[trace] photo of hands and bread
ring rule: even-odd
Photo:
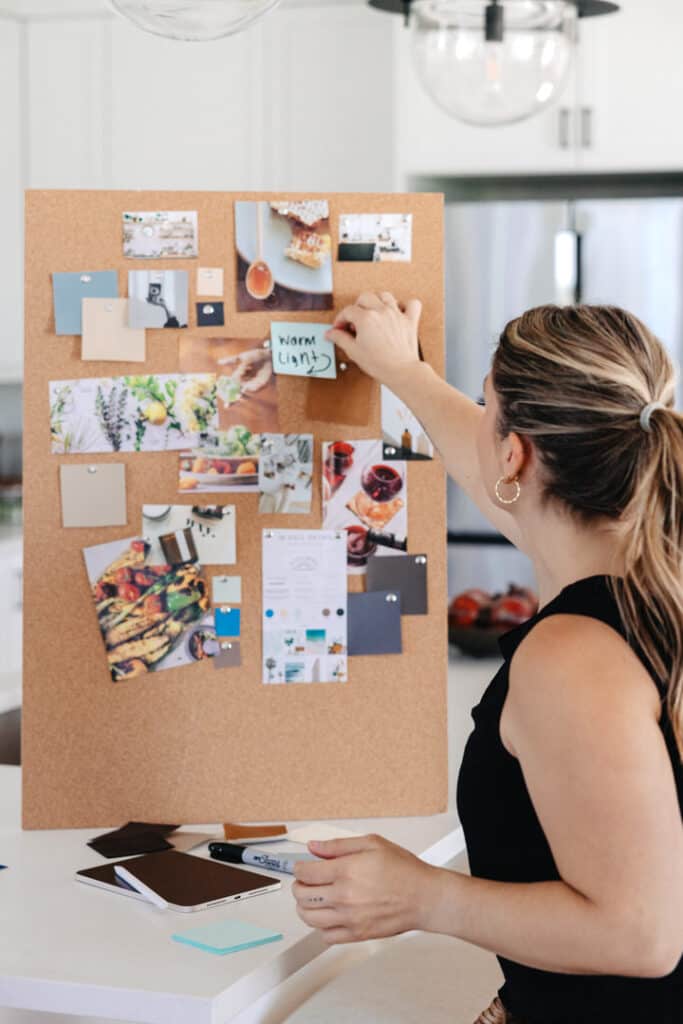
[[[274,372],[271,351],[259,339],[210,338],[181,336],[179,343],[179,356],[181,371],[191,373],[215,373],[217,377],[218,430],[226,431],[235,426],[241,426],[253,432],[276,432],[278,428],[278,411],[277,378]]]
[[[299,200],[290,202],[276,201],[236,201],[235,206],[235,241],[237,253],[237,307],[239,312],[284,310],[288,311],[332,309],[333,303],[333,280],[329,215],[329,203],[325,200]]]

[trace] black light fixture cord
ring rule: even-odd
[[[502,42],[504,35],[504,10],[499,1],[500,0],[491,0],[485,10],[485,36],[486,42]]]

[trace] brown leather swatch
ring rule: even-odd
[[[307,382],[306,405],[306,419],[322,422],[364,426],[370,422],[371,402],[375,385],[372,379],[362,372],[357,365],[349,362],[345,371],[338,366],[338,376],[335,380],[311,379]]]
[[[241,840],[249,838],[263,838],[284,835],[288,834],[286,825],[275,825],[257,826],[241,825],[233,823],[226,823],[223,825],[224,835],[226,840]]]

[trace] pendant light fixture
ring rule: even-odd
[[[422,85],[434,101],[448,114],[468,123],[479,125],[498,125],[519,121],[534,115],[558,97],[569,76],[575,51],[577,18],[607,14],[619,9],[616,4],[602,0],[369,0],[370,5],[379,9],[403,14],[412,35],[413,60]]]
[[[113,9],[139,28],[157,35],[181,41],[204,41],[216,39],[239,32],[277,6],[281,0],[110,0]]]

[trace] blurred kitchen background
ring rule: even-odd
[[[597,0],[503,0],[510,26],[520,18],[514,69],[494,34],[478,51],[503,92],[497,124],[466,123],[487,119],[481,95],[457,89],[457,63],[477,56],[471,33],[452,44],[446,27],[461,18],[483,24],[482,0],[425,0],[412,6],[428,19],[436,11],[446,28],[430,35],[423,22],[406,29],[401,14],[376,10],[363,0],[286,0],[239,34],[208,42],[179,42],[148,33],[112,10],[107,0],[0,0],[0,613],[0,760],[16,756],[21,687],[21,479],[23,283],[22,198],[23,188],[154,188],[379,191],[444,191],[446,198],[447,351],[449,380],[477,399],[497,336],[508,319],[539,302],[609,301],[628,307],[656,329],[677,359],[683,351],[681,284],[683,280],[683,134],[678,127],[683,98],[683,9],[677,0],[622,0],[615,14]],[[513,583],[534,587],[527,560],[495,535],[453,486],[449,495],[449,594],[475,587],[498,592]],[[532,25],[550,25],[563,17],[561,46],[547,32],[543,52],[532,53]],[[408,7],[399,0],[376,0],[378,6]]]

